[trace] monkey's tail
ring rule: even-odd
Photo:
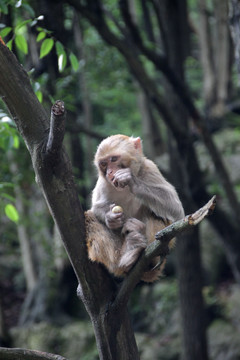
[[[145,282],[151,283],[157,280],[162,276],[163,276],[163,270],[165,266],[166,262],[166,258],[163,259],[163,261],[160,261],[160,257],[156,257],[152,263],[151,264],[151,270],[144,272],[143,276],[142,276],[141,280]]]

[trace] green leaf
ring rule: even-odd
[[[10,51],[11,49],[12,51],[12,46],[13,40],[12,38],[11,40],[6,43],[8,44],[6,44]]]
[[[16,223],[19,221],[19,215],[17,210],[14,205],[10,204],[7,204],[5,207],[5,213],[7,217],[11,220]]]
[[[18,135],[14,135],[16,136],[13,136],[13,147],[16,149],[20,148],[19,147],[19,139]]]
[[[38,90],[38,91],[35,92],[36,95],[40,103],[42,103],[43,97],[42,92]]]
[[[33,21],[32,19],[27,19],[29,20],[26,20],[18,24],[15,28],[15,33],[22,27],[27,24]]]
[[[15,39],[15,43],[18,49],[22,51],[25,54],[29,53],[28,52],[28,45],[26,40],[23,35],[16,35]]]
[[[8,35],[12,30],[12,27],[6,27],[0,31],[0,36],[4,37]]]
[[[38,34],[36,41],[38,42],[42,40],[46,37],[46,32],[42,31]]]
[[[57,41],[55,45],[56,46],[56,50],[58,57],[62,54],[65,53],[64,47],[63,46],[61,42]]]
[[[43,32],[41,31],[45,32],[45,33],[50,35],[52,32],[53,31],[50,31],[41,27],[38,26],[37,29],[38,32]]]
[[[58,60],[58,67],[60,72],[62,72],[66,66],[67,62],[67,57],[65,51],[63,53],[59,55]]]
[[[77,71],[79,67],[79,63],[77,58],[72,52],[69,57],[72,68],[75,72]]]
[[[49,38],[44,40],[41,46],[40,53],[40,58],[42,58],[50,53],[50,51],[51,51],[54,44],[54,43],[53,39]]]

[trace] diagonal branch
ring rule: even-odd
[[[194,213],[186,216],[182,219],[173,223],[157,233],[156,236],[156,240],[149,245],[142,254],[137,262],[129,274],[124,280],[120,288],[112,305],[116,312],[124,304],[128,302],[131,293],[134,288],[138,282],[145,270],[151,262],[154,257],[160,256],[162,263],[166,257],[169,251],[168,246],[171,239],[194,226],[198,225],[205,217],[212,214],[216,205],[216,196],[213,196],[205,205]]]

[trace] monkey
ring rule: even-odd
[[[141,137],[129,137],[125,135],[113,135],[103,140],[98,147],[94,159],[94,163],[98,171],[98,179],[92,194],[92,207],[85,213],[88,255],[90,260],[103,264],[115,277],[124,277],[130,270],[136,262],[141,253],[155,238],[156,233],[171,223],[184,217],[184,212],[181,202],[175,189],[163,176],[154,162],[146,158],[143,153]],[[141,279],[146,282],[152,282],[158,279],[162,272],[165,263],[159,267],[159,257],[155,257]],[[168,246],[173,247],[173,239]]]

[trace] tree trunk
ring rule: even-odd
[[[137,81],[135,81],[136,90],[137,94],[137,102],[142,122],[142,135],[144,140],[145,148],[145,155],[151,159],[154,159],[163,152],[163,142],[159,131],[158,126],[154,117],[153,111],[150,105],[150,100]],[[145,11],[143,20],[145,24],[146,32],[147,35],[152,42],[154,39],[152,25],[150,20],[150,16],[147,5],[144,0],[143,2],[142,0],[141,5]],[[134,0],[129,0],[129,10],[133,21],[136,26],[137,24],[137,19],[136,8]]]
[[[206,108],[207,112],[216,101],[216,73],[213,58],[213,53],[212,38],[210,30],[209,17],[208,11],[207,9],[206,0],[199,0],[198,3],[200,11],[199,14],[199,28],[198,26],[201,59],[203,71],[203,95],[205,103]]]
[[[240,29],[239,25],[240,21],[240,5],[238,0],[229,0],[229,16],[231,33],[234,45],[235,51],[235,58],[237,69],[239,86],[240,84]]]
[[[105,360],[136,360],[140,359],[138,352],[136,343],[128,312],[126,308],[123,312],[117,313],[113,312],[108,314],[104,313],[91,316],[92,323],[94,324],[94,330],[98,349],[101,359]]]
[[[182,322],[183,352],[183,360],[208,360],[206,337],[206,326],[204,308],[202,294],[202,278],[201,274],[202,272],[201,265],[199,239],[199,232],[197,228],[183,236],[178,239],[177,250],[177,257],[178,277],[180,301],[180,306],[182,317]]]
[[[183,328],[183,351],[185,360],[208,360],[207,349],[205,316],[203,305],[202,293],[200,249],[198,232],[196,229],[185,235],[180,237],[177,242],[178,277],[179,283],[180,305]],[[167,0],[159,2],[159,18],[161,22],[161,28],[164,29],[166,52],[170,67],[174,70],[177,76],[184,82],[184,61],[187,55],[187,50],[186,43],[189,43],[187,27],[187,5],[186,1],[178,0],[170,2]],[[187,143],[181,143],[181,147],[178,148],[179,154],[170,134],[170,144],[171,174],[175,180],[174,183],[177,188],[184,188],[186,196],[182,199],[184,207],[187,212],[194,207],[190,194],[189,183],[187,170],[191,167],[194,155],[188,156],[189,147]],[[170,109],[174,109],[173,115],[178,123],[181,123],[186,133],[189,133],[188,127],[189,127],[187,111],[179,99],[171,90],[169,84],[165,84],[166,101]]]
[[[220,1],[214,0],[214,8],[216,19],[216,29],[217,37],[215,42],[216,46],[216,57],[215,55],[217,78],[217,102],[220,110],[218,115],[221,115],[225,104],[228,99],[231,77],[231,51],[232,47],[228,20],[228,0],[222,0]]]

